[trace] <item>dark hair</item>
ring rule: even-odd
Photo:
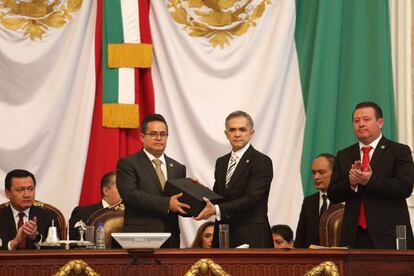
[[[326,153],[322,153],[318,155],[315,158],[315,159],[320,157],[324,157],[328,162],[331,169],[333,168],[335,160],[335,156],[331,155],[333,154]]]
[[[201,225],[197,231],[196,235],[192,244],[191,248],[202,248],[202,235],[206,229],[210,226],[214,226],[214,222],[210,221],[207,221]]]
[[[103,191],[104,187],[108,187],[108,189],[111,185],[111,178],[116,175],[116,172],[114,171],[112,171],[107,173],[102,177],[100,185],[101,189],[101,196],[104,196]]]
[[[239,117],[243,117],[247,119],[250,127],[252,131],[254,128],[254,124],[253,120],[249,114],[243,111],[238,110],[231,113],[226,117],[225,124],[225,128],[228,129],[228,121],[231,119]]]
[[[357,104],[352,114],[352,118],[353,120],[353,116],[356,110],[362,108],[373,108],[375,112],[375,115],[377,120],[384,117],[383,116],[382,109],[381,110],[380,106],[373,102],[365,101],[367,102],[362,102]]]
[[[146,133],[148,125],[148,123],[156,121],[161,122],[163,122],[166,126],[168,132],[168,127],[167,123],[165,119],[162,115],[153,113],[149,115],[144,118],[141,124],[141,133],[144,134]]]
[[[7,173],[6,177],[5,178],[5,189],[9,191],[10,191],[12,183],[12,179],[15,178],[22,178],[31,177],[33,181],[34,185],[36,185],[36,180],[33,174],[30,172],[26,170],[20,169],[16,169]]]
[[[282,238],[288,242],[292,242],[293,240],[293,232],[291,228],[287,225],[281,224],[276,225],[272,226],[271,230],[272,234],[277,234],[281,236],[282,236]]]

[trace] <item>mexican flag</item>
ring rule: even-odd
[[[384,135],[395,140],[395,121],[388,0],[336,0],[332,1],[286,0],[228,1],[168,0],[151,2],[151,25],[154,51],[153,80],[155,91],[155,110],[165,115],[169,124],[170,132],[167,153],[187,165],[188,174],[211,188],[214,182],[214,166],[216,158],[229,152],[231,148],[223,133],[225,117],[232,111],[243,110],[249,113],[255,121],[255,134],[251,142],[254,147],[271,157],[273,161],[274,176],[269,197],[269,218],[271,224],[288,224],[295,230],[303,197],[316,191],[311,178],[310,168],[313,158],[320,153],[327,152],[335,155],[336,151],[355,142],[353,134],[351,116],[354,106],[361,101],[375,101],[384,109],[385,119]],[[182,219],[183,246],[189,246],[199,224],[189,219]]]
[[[68,217],[76,205],[96,202],[100,198],[99,181],[104,173],[114,169],[118,158],[137,151],[141,146],[137,128],[143,116],[155,111],[164,115],[169,125],[169,139],[166,153],[186,165],[188,176],[196,178],[206,186],[213,187],[215,159],[231,150],[223,132],[225,117],[234,110],[246,110],[254,119],[256,132],[252,141],[253,146],[273,159],[274,175],[269,200],[270,224],[288,224],[295,230],[303,197],[314,192],[310,171],[311,160],[318,154],[324,152],[335,154],[337,150],[356,142],[352,132],[351,113],[356,103],[367,100],[376,102],[383,108],[385,119],[384,136],[396,140],[395,110],[390,37],[389,0],[163,0],[120,0],[0,1],[0,125],[3,131],[0,137],[0,179],[4,179],[6,173],[15,168],[25,168],[37,176],[37,199],[53,204]],[[182,247],[190,245],[199,224],[190,219],[182,219]],[[3,187],[0,187],[0,202],[5,201]]]

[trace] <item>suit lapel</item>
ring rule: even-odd
[[[250,157],[252,150],[253,152],[253,147],[250,145],[249,147],[243,155],[239,162],[238,163],[232,176],[229,183],[227,190],[231,190],[237,181],[238,177],[240,177],[241,174],[249,164],[250,162]],[[226,171],[227,173],[227,169],[226,167]]]
[[[380,140],[376,147],[371,159],[370,164],[371,168],[374,168],[378,161],[379,160],[381,159],[384,153],[388,146],[388,140],[383,136]]]
[[[145,167],[148,172],[149,172],[153,179],[154,183],[157,183],[157,185],[156,185],[160,192],[160,193],[164,192],[162,190],[162,188],[157,175],[154,167],[151,160],[149,158],[143,150],[140,150],[142,151],[138,153],[139,161],[142,165],[144,167]]]
[[[319,217],[320,207],[320,202],[319,192],[317,192],[314,196],[313,200],[311,201],[312,207],[311,205],[311,210],[316,210],[313,213],[313,220],[318,221],[320,216]]]
[[[164,154],[166,163],[167,173],[167,180],[170,179],[176,178],[177,176],[177,171],[175,166],[171,159]]]
[[[353,145],[351,152],[351,166],[356,160],[360,160],[362,163],[362,158],[360,152],[359,143],[357,143]]]
[[[217,165],[216,171],[217,169],[218,171],[218,173],[216,181],[217,181],[217,186],[219,190],[220,194],[222,194],[222,195],[226,193],[225,182],[228,165],[231,155],[230,153],[229,153],[222,158]]]
[[[16,223],[13,217],[12,211],[10,205],[7,207],[7,211],[5,213],[4,220],[5,224],[1,226],[5,227],[6,225],[10,225],[12,227],[6,227],[9,237],[12,239],[16,236],[17,232],[16,227]]]

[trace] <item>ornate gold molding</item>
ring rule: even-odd
[[[216,264],[213,260],[209,259],[201,259],[195,263],[185,275],[186,276],[195,276],[201,272],[202,274],[206,274],[209,270],[214,274],[212,275],[221,276],[229,276],[231,275],[224,271],[220,265]]]
[[[338,268],[337,267],[333,262],[328,261],[320,264],[304,274],[306,276],[320,276],[318,275],[324,276],[322,275],[331,276],[339,276]]]
[[[59,271],[53,276],[63,276],[70,275],[71,272],[73,272],[77,275],[84,273],[81,275],[94,276],[98,276],[99,274],[95,272],[92,268],[87,265],[87,263],[82,260],[71,260],[59,269]]]

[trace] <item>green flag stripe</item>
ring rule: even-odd
[[[337,151],[356,142],[353,132],[351,116],[356,103],[363,101],[374,101],[382,107],[384,114],[385,126],[382,134],[391,139],[396,139],[395,114],[392,74],[390,32],[388,4],[388,0],[344,0],[320,1],[296,0],[297,16],[295,37],[300,68],[302,88],[306,113],[306,123],[301,168],[304,196],[308,195],[316,191],[313,185],[310,168],[313,158],[320,153],[327,152],[335,155]]]
[[[123,32],[122,17],[120,1],[118,0],[104,0],[104,13],[102,41],[102,54],[103,82],[103,103],[118,103],[118,83],[119,79],[118,75],[119,71],[117,68],[108,69],[108,52],[107,45],[110,43],[123,43]]]

